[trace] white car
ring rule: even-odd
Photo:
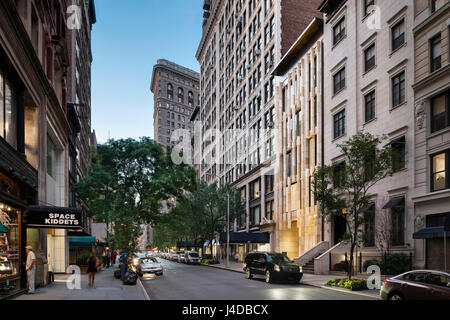
[[[163,268],[162,266],[156,258],[150,257],[146,258],[140,259],[140,264],[138,268],[138,273],[141,277],[145,275],[146,274],[150,274],[163,275]]]
[[[184,261],[184,252],[182,251],[178,251],[178,253],[177,260],[175,260],[179,263],[183,263]]]
[[[188,264],[200,264],[200,258],[197,252],[195,251],[186,251],[184,257],[184,262]]]
[[[178,259],[178,252],[176,251],[171,251],[171,253],[169,255],[169,260],[173,261],[177,261]]]

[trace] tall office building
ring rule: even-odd
[[[201,77],[200,82],[201,92],[199,118],[203,126],[200,138],[195,143],[196,151],[200,150],[200,177],[203,181],[210,182],[230,183],[240,190],[246,206],[246,214],[235,221],[234,230],[242,232],[265,231],[270,234],[265,243],[251,244],[245,243],[237,244],[234,250],[242,260],[244,253],[249,250],[275,250],[274,220],[265,219],[266,213],[273,218],[274,182],[273,184],[275,158],[274,147],[275,125],[274,78],[270,73],[298,37],[309,24],[313,18],[322,16],[317,10],[321,1],[275,0],[205,0],[203,4],[204,16],[202,27],[202,38],[196,55],[201,67]]]
[[[176,144],[176,141],[171,141],[172,133],[178,129],[185,129],[190,130],[191,126],[190,119],[194,110],[199,104],[199,73],[164,59],[160,59],[154,67],[151,82],[151,90],[154,95],[154,140],[164,146],[172,146]]]

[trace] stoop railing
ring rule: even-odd
[[[294,262],[300,266],[303,266],[316,257],[329,249],[329,242],[327,241],[322,241],[299,257],[295,259],[294,258]]]

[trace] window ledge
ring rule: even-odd
[[[345,85],[344,87],[335,93],[333,94],[332,99],[333,99],[341,93],[346,90],[347,87]]]
[[[389,111],[391,112],[401,107],[402,106],[407,105],[407,101],[404,102],[390,108]]]
[[[334,143],[339,140],[347,136],[347,133],[344,134],[338,137],[333,139],[332,142],[333,143]]]
[[[373,70],[377,68],[377,65],[376,64],[363,73],[363,78],[365,76]]]
[[[402,48],[407,46],[407,42],[404,43],[394,50],[389,54],[389,58],[390,58],[398,51],[402,49]]]
[[[331,49],[332,52],[341,42],[342,42],[347,38],[347,34],[346,33],[343,37],[334,44],[333,45]]]
[[[443,134],[450,132],[450,126],[448,127],[447,127],[438,131],[436,131],[430,134],[425,138],[430,139]]]
[[[376,121],[377,119],[377,117],[375,117],[365,122],[363,125],[364,126],[371,124],[371,123]]]

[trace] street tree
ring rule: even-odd
[[[394,173],[394,160],[401,156],[388,144],[384,144],[386,136],[375,136],[369,133],[359,132],[338,146],[343,157],[344,163],[328,165],[324,165],[315,172],[313,178],[313,189],[314,197],[318,201],[322,214],[330,222],[334,216],[341,216],[346,220],[347,231],[341,240],[349,240],[350,248],[350,260],[348,266],[348,276],[351,280],[353,268],[355,248],[362,242],[365,237],[363,227],[370,217],[370,205],[371,188],[380,181]]]

